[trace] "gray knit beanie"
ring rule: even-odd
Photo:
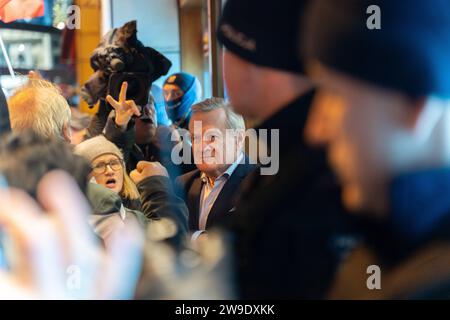
[[[83,142],[76,146],[74,152],[78,155],[83,157],[89,161],[90,163],[99,156],[107,154],[111,154],[115,155],[123,161],[123,155],[119,148],[114,144],[108,140],[102,135],[100,135],[93,138],[87,140]]]

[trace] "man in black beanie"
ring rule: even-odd
[[[411,0],[406,4],[390,0],[367,1],[341,0],[316,0],[310,9],[304,35],[306,59],[309,63],[311,75],[323,88],[315,102],[309,121],[311,140],[327,142],[330,162],[342,182],[344,205],[358,216],[365,241],[345,261],[329,294],[329,298],[348,299],[369,299],[448,298],[450,294],[450,43],[450,1]],[[378,28],[369,28],[371,19],[378,19]]]
[[[279,157],[279,171],[274,175],[264,177],[259,169],[245,181],[230,229],[233,235],[238,296],[245,299],[277,299],[322,298],[330,285],[341,258],[351,244],[347,222],[342,213],[339,190],[326,164],[324,152],[308,147],[302,137],[305,123],[315,92],[311,81],[304,75],[303,68],[297,57],[297,37],[301,14],[308,1],[290,0],[275,1],[271,0],[227,0],[218,29],[218,38],[225,48],[224,59],[224,73],[227,89],[232,105],[237,112],[260,122],[259,129],[274,130],[279,130],[279,141],[273,140],[268,143],[267,150],[276,150],[279,146],[279,153],[272,152],[271,157]]]

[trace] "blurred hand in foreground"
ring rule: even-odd
[[[21,190],[13,189],[0,189],[0,229],[3,234],[3,243],[7,248],[8,270],[0,270],[0,299],[130,299],[134,297],[136,285],[141,271],[143,243],[144,239],[138,225],[130,225],[117,234],[108,253],[101,246],[87,223],[90,207],[76,184],[68,174],[58,171],[53,171],[44,176],[37,189],[38,205],[31,197]]]

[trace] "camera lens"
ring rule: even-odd
[[[115,71],[119,72],[124,70],[125,69],[125,65],[123,61],[119,59],[115,58],[116,59],[112,59],[111,64],[112,69]]]
[[[128,88],[127,93],[130,97],[139,97],[140,94],[144,88],[143,89],[142,84],[137,77],[130,77],[126,79],[126,80],[128,84]]]
[[[148,103],[150,87],[150,83],[146,74],[142,73],[113,73],[110,78],[108,89],[109,94],[116,99],[118,99],[122,83],[127,81],[128,85],[127,96],[127,100],[134,100],[137,105],[143,106]]]

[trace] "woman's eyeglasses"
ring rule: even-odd
[[[97,174],[103,174],[106,170],[107,166],[109,166],[113,171],[117,171],[121,169],[123,164],[122,161],[117,159],[118,160],[112,160],[107,163],[103,162],[101,162],[92,167],[93,172]]]

